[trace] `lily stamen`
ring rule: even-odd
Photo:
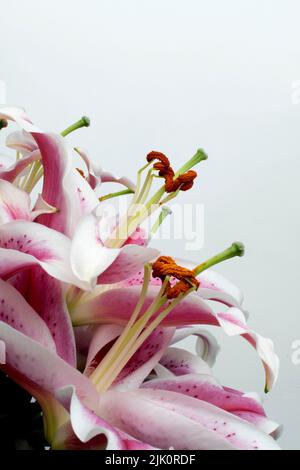
[[[174,172],[167,157],[163,154],[159,152],[150,152],[147,157],[148,163],[138,173],[138,179],[134,198],[128,209],[126,217],[105,242],[106,247],[111,248],[120,248],[142,222],[147,218],[158,208],[165,203],[176,197],[179,191],[186,191],[192,187],[197,173],[190,169],[201,161],[208,159],[203,150],[198,150],[192,158],[175,173]],[[165,179],[165,184],[159,189],[155,193],[147,202],[145,202],[150,192],[154,175],[152,170],[159,170],[158,176]],[[159,159],[148,172],[143,185],[141,186],[141,174],[154,159]],[[164,193],[167,193],[167,197],[163,199]]]
[[[144,272],[144,282],[139,300],[125,328],[108,353],[92,373],[90,377],[99,392],[103,392],[107,390],[117,378],[119,374],[138,349],[174,308],[179,303],[189,294],[196,291],[201,283],[195,277],[201,272],[213,265],[236,256],[242,256],[244,252],[244,247],[242,243],[235,242],[227,249],[191,270],[177,264],[171,257],[165,256],[159,257],[152,265],[146,264]],[[158,294],[146,311],[141,315],[141,311],[145,301],[150,281],[151,269],[153,277],[159,277],[162,281],[162,285]],[[170,281],[172,277],[178,281],[172,285]]]
[[[197,176],[196,172],[192,170],[188,170],[188,171],[176,177],[173,168],[171,167],[169,159],[164,154],[160,152],[152,151],[147,156],[147,160],[149,163],[155,161],[153,160],[158,160],[158,162],[154,163],[153,168],[159,171],[159,175],[165,179],[165,190],[168,194],[176,191],[179,189],[183,191],[186,191],[192,187],[194,180]]]
[[[193,286],[194,286],[196,290],[199,286],[199,281],[195,277],[195,275],[193,271],[178,265],[175,262],[171,257],[165,256],[161,256],[152,264],[153,270],[153,276],[159,278],[163,281],[167,276],[171,276],[179,281],[173,287],[169,282],[166,290],[166,294],[168,299],[173,299],[186,292]]]

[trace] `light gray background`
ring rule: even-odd
[[[205,203],[205,246],[201,252],[189,252],[184,255],[198,261],[220,250],[236,239],[244,241],[248,252],[243,259],[233,260],[219,267],[220,271],[242,287],[251,316],[250,324],[262,333],[273,338],[281,361],[281,372],[278,384],[265,401],[270,417],[284,424],[285,430],[280,442],[284,448],[300,448],[299,426],[300,414],[300,366],[293,365],[291,359],[291,342],[300,337],[299,280],[299,171],[300,149],[300,107],[291,87],[300,77],[300,2],[291,0],[101,0],[76,1],[0,0],[1,22],[0,77],[8,83],[8,103],[24,106],[42,128],[60,130],[83,114],[91,116],[92,128],[78,132],[77,141],[90,149],[95,158],[121,173],[133,176],[149,150],[158,149],[167,153],[177,167],[200,146],[206,149],[210,159],[202,165],[197,188],[182,197],[183,202]],[[254,352],[240,339],[228,339],[218,330],[218,337],[224,346],[215,371],[223,384],[261,392],[263,387],[263,373]],[[184,250],[184,242],[159,243],[172,256]]]

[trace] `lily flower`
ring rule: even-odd
[[[17,151],[17,161],[13,164],[0,167],[0,347],[1,369],[34,397],[42,408],[46,438],[53,449],[70,448],[147,449],[278,449],[272,435],[276,436],[277,425],[268,420],[263,409],[253,397],[220,385],[210,372],[219,348],[212,336],[199,329],[199,325],[220,326],[228,335],[240,335],[255,348],[263,363],[266,374],[266,392],[275,383],[278,370],[278,360],[271,341],[257,334],[246,322],[239,290],[209,269],[215,264],[243,253],[243,246],[237,242],[223,252],[196,266],[176,261],[166,256],[158,257],[158,251],[149,247],[140,226],[144,220],[180,193],[190,189],[197,175],[192,168],[207,157],[201,149],[175,173],[166,155],[152,151],[147,156],[147,163],[138,172],[136,184],[95,167],[83,151],[76,149],[86,165],[87,174],[74,168],[72,155],[65,138],[72,131],[90,124],[86,116],[59,134],[42,132],[20,108],[0,108],[0,122],[14,121],[22,130],[7,137],[7,146]],[[110,219],[106,216],[104,200],[131,193],[132,201],[125,215]],[[191,334],[196,334],[198,356],[174,347],[174,343]],[[99,184],[106,181],[117,182],[125,186],[125,190],[99,197],[95,194]],[[42,177],[42,191],[35,204],[30,201],[30,193]],[[151,186],[156,178],[163,180],[163,184],[153,195]],[[153,227],[158,228],[166,213],[162,211]],[[221,307],[217,312],[211,308],[210,301],[217,301]]]
[[[247,325],[245,315],[242,309],[242,296],[239,290],[220,275],[210,269],[202,270],[233,256],[242,255],[243,249],[240,244],[234,243],[231,247],[191,270],[185,269],[190,272],[197,273],[195,278],[200,285],[197,290],[193,290],[188,297],[179,293],[178,299],[168,299],[160,279],[148,274],[144,274],[140,271],[130,278],[115,284],[97,286],[92,293],[85,292],[74,299],[70,298],[68,304],[71,318],[74,326],[97,324],[110,324],[127,325],[135,315],[134,321],[144,321],[144,325],[151,321],[153,325],[159,324],[166,326],[182,327],[188,325],[209,325],[221,327],[228,336],[240,335],[254,348],[262,361],[266,375],[265,390],[269,391],[276,381],[278,375],[279,361],[275,353],[272,341],[258,334]],[[170,275],[174,277],[170,279],[170,286],[176,286],[178,269],[171,265]],[[215,311],[208,301],[219,302],[228,308],[224,310]]]
[[[53,448],[69,448],[148,449],[152,447],[166,449],[171,447],[175,449],[278,449],[277,443],[268,434],[275,432],[276,426],[268,421],[262,408],[252,398],[244,397],[242,393],[226,390],[216,383],[212,376],[199,374],[165,379],[146,380],[170,344],[175,328],[157,328],[135,353],[117,376],[106,392],[99,392],[93,374],[102,351],[108,343],[119,336],[116,328],[109,325],[100,327],[95,335],[84,374],[78,371],[55,353],[53,341],[43,320],[19,297],[13,305],[12,287],[3,282],[0,286],[3,303],[4,321],[0,321],[0,338],[5,344],[6,353],[5,362],[2,367],[5,372],[34,396],[42,406],[47,439]],[[22,310],[26,308],[26,326],[19,323]],[[6,320],[6,311],[11,315]],[[12,304],[16,310],[11,313]]]
[[[40,175],[40,169],[43,168],[43,186],[40,201],[44,201],[47,205],[43,211],[37,206],[36,210],[41,210],[39,214],[35,211],[36,220],[40,226],[45,226],[72,237],[76,226],[84,226],[84,214],[88,219],[92,219],[92,211],[99,205],[99,201],[90,185],[72,165],[72,158],[63,137],[59,135],[44,133],[31,124],[31,120],[25,116],[22,110],[12,108],[8,109],[0,109],[0,118],[12,120],[22,126],[23,133],[13,137],[9,140],[9,146],[20,149],[22,148],[26,159],[26,153],[34,148],[34,141],[37,146],[41,161],[36,162],[39,168],[31,170],[24,189],[32,189],[32,185]],[[126,262],[129,267],[132,263],[131,271],[125,275],[131,275],[136,269],[140,269],[147,262],[153,259],[159,254],[155,249],[132,244],[129,248],[113,249],[105,248],[101,250],[102,245],[99,238],[98,251],[93,253],[86,245],[89,241],[88,236],[80,241],[81,245],[79,252],[74,258],[78,257],[83,249],[90,254],[88,260],[93,254],[93,259],[99,268],[99,274],[111,266],[114,271],[119,271],[120,275],[115,274],[114,279],[119,280],[124,278],[125,270],[119,268]],[[93,281],[92,277],[82,276],[75,285],[79,284],[92,287]],[[72,130],[86,124],[86,119],[82,118],[83,122],[78,122],[61,134],[66,135]],[[31,134],[29,136],[24,131]],[[33,153],[38,151],[34,149]]]

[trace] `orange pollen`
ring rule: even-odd
[[[151,162],[154,160],[158,160],[158,162],[154,163],[153,168],[159,171],[159,175],[165,179],[165,189],[167,193],[175,192],[179,189],[183,191],[189,190],[193,185],[194,180],[197,176],[197,172],[190,170],[174,179],[175,174],[166,155],[160,152],[152,151],[147,156],[147,161]]]
[[[181,294],[187,292],[193,285],[197,289],[199,286],[199,281],[197,280],[193,271],[178,265],[176,263],[171,257],[165,256],[161,256],[152,264],[153,276],[159,278],[163,281],[166,276],[172,276],[178,280],[178,281],[173,287],[169,282],[166,289],[167,298],[170,299],[177,298]]]

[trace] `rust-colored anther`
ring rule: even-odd
[[[83,170],[79,169],[81,168],[76,168],[76,169],[81,176],[85,179],[85,176]]]
[[[183,191],[186,191],[192,187],[194,180],[197,176],[197,172],[190,170],[183,174],[175,178],[175,174],[166,155],[160,152],[152,151],[147,156],[147,161],[151,162],[155,160],[159,160],[153,165],[153,168],[159,171],[159,175],[165,179],[165,189],[167,193],[175,192],[179,189]]]
[[[178,297],[182,293],[186,293],[193,285],[197,289],[199,286],[199,282],[196,278],[193,271],[178,265],[175,262],[171,257],[165,256],[161,256],[152,264],[153,274],[154,277],[159,277],[163,282],[166,276],[171,276],[177,279],[179,281],[174,285],[168,284],[166,290],[167,298],[172,299]]]

